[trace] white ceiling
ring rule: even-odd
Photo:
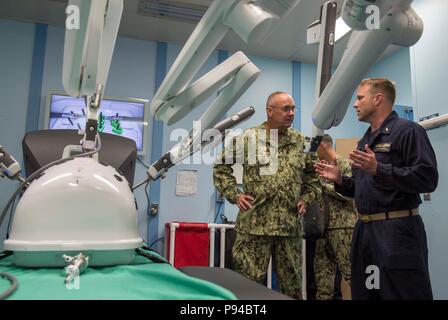
[[[247,45],[235,34],[231,32],[225,37],[219,46],[219,49],[234,51],[242,50],[247,54],[273,58],[300,61],[307,63],[316,63],[317,53],[317,45],[306,45],[306,27],[319,18],[320,6],[328,0],[301,0],[292,12],[284,19],[277,24],[268,39],[263,43],[251,45]],[[120,36],[144,40],[183,44],[192,32],[195,26],[192,22],[177,21],[170,19],[145,16],[137,14],[138,6],[138,0],[124,0],[124,9],[119,31]],[[65,27],[65,9],[67,4],[67,0],[0,0],[0,18],[42,23],[56,26]],[[334,63],[338,64],[348,40],[348,35],[336,43],[334,54]],[[176,0],[178,1],[206,5],[211,0]],[[397,50],[397,47],[392,47],[384,54],[386,55]],[[341,9],[343,0],[335,0]]]

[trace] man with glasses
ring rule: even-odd
[[[299,214],[304,214],[306,206],[322,194],[318,175],[313,170],[314,159],[303,151],[305,144],[305,138],[300,132],[291,128],[296,110],[293,98],[285,92],[277,91],[268,96],[266,107],[267,121],[256,127],[247,129],[240,135],[232,139],[217,158],[214,168],[214,184],[230,203],[236,204],[239,209],[235,230],[237,234],[232,253],[236,271],[255,281],[262,283],[265,279],[271,254],[273,259],[273,266],[277,274],[278,286],[281,292],[295,299],[301,299],[301,254],[302,250],[301,225]],[[240,162],[244,167],[242,191],[238,187],[233,172],[232,165]]]

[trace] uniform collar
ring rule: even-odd
[[[390,135],[391,132],[396,122],[399,118],[398,114],[394,111],[392,111],[386,118],[383,122],[380,127],[374,134],[378,134],[380,133],[386,135]],[[369,127],[369,133],[371,133],[371,127]]]
[[[395,124],[399,118],[398,114],[394,111],[392,111],[389,115],[384,121],[379,130],[383,134],[387,134],[388,136],[391,132]]]
[[[279,136],[279,146],[284,146],[284,145],[297,143],[299,142],[296,136],[296,135],[293,134],[294,130],[292,127],[289,127],[283,136]],[[268,141],[269,141],[270,134],[269,130],[267,130],[265,126],[266,122],[264,122],[255,128],[258,130],[263,130],[267,131],[265,136]]]

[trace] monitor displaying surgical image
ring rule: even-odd
[[[145,111],[147,100],[140,99],[120,98],[109,98],[105,97],[102,101],[98,114],[98,131],[101,132],[119,135],[134,140],[137,146],[138,153],[141,155],[145,153],[146,130]],[[48,95],[47,108],[47,113],[48,129],[69,129],[84,130],[86,122],[86,108],[84,98],[77,98],[62,94],[56,94],[52,93]]]

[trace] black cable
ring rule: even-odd
[[[138,248],[137,247],[136,252],[139,254],[145,257],[154,262],[158,263],[162,263],[171,264],[168,261],[162,258],[160,258],[157,256],[150,254],[149,253],[142,250]]]
[[[152,250],[156,252],[158,251],[156,251],[152,249],[151,249],[153,245],[160,241],[160,240],[164,240],[164,237],[160,237],[162,238],[159,238],[153,241],[149,246],[150,250]]]
[[[231,224],[228,219],[224,214],[221,214],[220,216],[223,223],[226,224]]]
[[[15,197],[11,206],[10,213],[10,217],[8,223],[6,236],[7,240],[9,237],[11,224],[13,219],[12,219],[14,207],[15,205],[15,201],[17,197],[17,194],[16,197]]]
[[[141,246],[144,250],[149,251],[151,251],[155,253],[159,254],[156,250],[152,249],[144,244]]]
[[[142,165],[148,169],[149,169],[149,166],[142,161],[139,157],[136,157],[137,161]]]
[[[151,179],[149,176],[142,181],[133,186],[132,186],[131,190],[133,191],[144,184],[151,181]]]
[[[148,216],[151,216],[150,209],[150,196],[149,198],[147,187],[148,189],[149,183],[150,181],[148,180],[147,184],[146,182],[145,191],[145,195],[147,199],[147,208],[146,212]]]
[[[216,214],[214,219],[214,223],[216,223],[216,220],[219,214],[221,206],[223,202],[224,201],[220,201]]]
[[[4,251],[0,253],[0,260],[1,260],[11,255],[12,255],[13,252],[11,251]]]
[[[15,292],[18,286],[18,282],[16,278],[12,275],[8,274],[9,273],[0,272],[0,278],[3,278],[7,280],[11,283],[11,286],[2,293],[0,293],[0,300],[3,300],[10,296],[13,292]]]

